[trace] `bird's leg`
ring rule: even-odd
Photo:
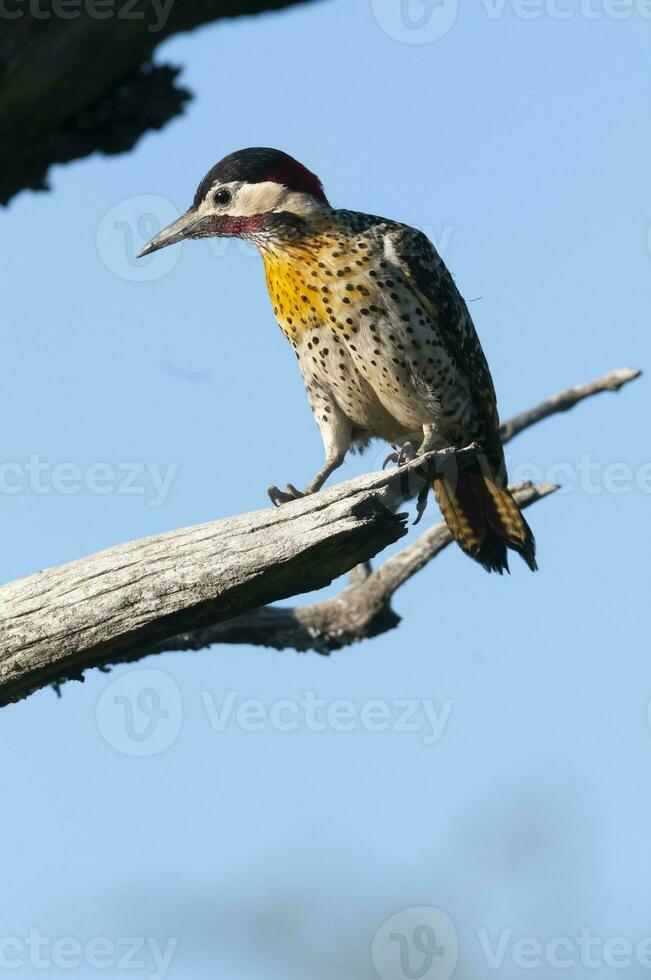
[[[417,451],[411,441],[407,441],[400,447],[392,444],[394,451],[388,455],[383,464],[383,470],[390,463],[394,463],[399,467],[435,449],[443,448],[446,444],[444,439],[436,429],[435,425],[430,423],[423,424],[423,437]]]
[[[445,440],[437,430],[435,425],[431,423],[425,423],[423,426],[423,438],[419,447],[417,455],[423,455],[436,449],[444,448],[447,444]]]
[[[316,492],[321,488],[331,473],[341,465],[345,456],[345,452],[328,454],[324,465],[302,492],[288,482],[286,492],[273,485],[268,488],[268,495],[275,506],[303,497]]]
[[[420,456],[436,449],[441,449],[446,445],[445,441],[441,435],[436,429],[435,425],[430,423],[423,424],[423,438],[418,450],[418,455]],[[419,523],[426,509],[430,487],[429,482],[425,482],[418,493],[416,508],[417,514],[414,525]]]
[[[330,395],[313,386],[307,389],[311,405],[323,440],[326,456],[324,465],[302,492],[288,482],[285,492],[274,486],[269,487],[268,492],[270,499],[275,506],[317,492],[321,488],[332,472],[341,465],[351,444],[351,426],[350,422]]]
[[[314,477],[303,491],[303,495],[314,493],[321,489],[321,488],[332,472],[342,465],[345,455],[345,451],[336,452],[336,450],[328,453],[325,464]]]
[[[430,451],[441,448],[446,445],[445,441],[433,423],[426,423],[422,425],[423,436],[417,450],[411,441],[407,441],[399,448],[396,446],[393,447],[395,451],[386,458],[383,465],[383,469],[390,463],[394,463],[399,467]]]
[[[435,449],[441,449],[445,442],[440,433],[436,431],[436,426],[427,421],[423,426],[423,437],[417,452],[410,443],[405,443],[404,449],[409,446],[409,457],[405,460],[401,460],[399,455],[397,459],[398,467],[402,464],[430,452]],[[416,519],[413,524],[419,524],[427,506],[427,500],[429,496],[430,484],[426,481],[419,490],[416,502]]]
[[[433,427],[428,424],[423,426],[423,439],[417,451],[410,441],[405,442],[399,450],[394,446],[395,451],[388,456],[384,462],[383,469],[391,462],[395,463],[398,468],[432,449],[440,437],[433,431]],[[418,524],[421,519],[426,508],[429,489],[429,484],[425,482],[418,493],[417,502],[417,516],[414,523]],[[406,496],[413,496],[411,492]]]

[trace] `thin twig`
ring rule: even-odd
[[[580,402],[594,395],[609,391],[616,392],[625,385],[641,376],[642,371],[628,368],[614,370],[592,381],[570,388],[550,397],[534,408],[519,414],[502,424],[500,431],[503,444],[508,442],[524,430],[554,414],[568,411]]]

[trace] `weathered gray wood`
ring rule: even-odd
[[[413,542],[391,557],[376,572],[363,565],[356,569],[349,585],[335,598],[294,608],[272,607],[262,608],[224,622],[173,637],[155,647],[132,652],[129,661],[149,654],[167,651],[200,650],[217,643],[259,645],[277,649],[293,649],[300,652],[313,651],[325,655],[362,640],[374,637],[397,627],[401,620],[391,607],[391,601],[396,591],[450,544],[453,540],[446,525],[441,521],[433,525]],[[524,509],[559,489],[553,484],[536,485],[525,483],[511,488],[520,506]]]
[[[416,488],[415,473],[432,476],[452,464],[462,468],[475,458],[475,447],[431,454],[399,470],[368,475],[289,504],[127,543],[9,584],[0,589],[0,705],[13,701],[54,680],[77,675],[85,668],[128,658],[130,651],[146,649],[182,631],[220,622],[282,598],[318,589],[380,551],[406,533],[404,516],[394,515],[406,487]]]
[[[70,564],[33,575],[0,588],[0,705],[14,701],[49,683],[83,676],[85,668],[135,660],[162,650],[197,650],[214,643],[245,643],[326,653],[393,628],[401,621],[391,607],[392,594],[451,543],[446,525],[436,524],[373,572],[363,563],[406,533],[404,517],[393,513],[403,500],[416,494],[422,483],[455,467],[462,469],[476,458],[477,446],[454,451],[432,453],[397,470],[364,476],[282,507],[175,531],[112,548]],[[622,369],[557,395],[502,425],[503,442],[547,416],[564,411],[597,392],[617,390],[640,375],[638,371]],[[320,588],[353,567],[350,586],[333,599],[296,608],[264,608],[267,603]],[[551,484],[512,487],[521,506],[526,507],[555,491]]]
[[[262,608],[225,622],[173,637],[151,650],[142,650],[133,659],[155,652],[203,649],[217,643],[260,645],[277,649],[294,649],[301,652],[312,650],[324,654],[393,629],[399,624],[400,618],[391,607],[391,600],[396,591],[446,547],[452,540],[444,523],[438,523],[426,531],[414,542],[389,559],[376,572],[359,568],[349,586],[333,599],[298,607]],[[502,442],[507,443],[522,431],[553,414],[567,411],[585,399],[602,392],[616,391],[641,375],[641,371],[625,368],[612,371],[592,381],[562,391],[529,410],[519,414],[501,426]],[[520,507],[526,507],[547,496],[557,488],[552,484],[512,486]]]

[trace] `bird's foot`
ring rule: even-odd
[[[383,464],[383,469],[385,469],[389,463],[395,463],[397,467],[399,467],[415,459],[418,454],[412,443],[406,441],[400,449],[388,455]]]
[[[277,507],[284,503],[302,498],[305,494],[297,489],[289,482],[285,491],[280,490],[277,486],[270,486],[268,489],[268,495],[273,505]]]

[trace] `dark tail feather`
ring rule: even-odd
[[[440,508],[451,533],[464,552],[477,561],[489,572],[495,571],[501,574],[508,569],[507,548],[516,551],[534,572],[537,568],[535,557],[535,541],[531,530],[509,490],[500,486],[489,476],[485,476],[478,470],[469,470],[459,473],[455,486],[445,479],[434,480],[435,493]]]

